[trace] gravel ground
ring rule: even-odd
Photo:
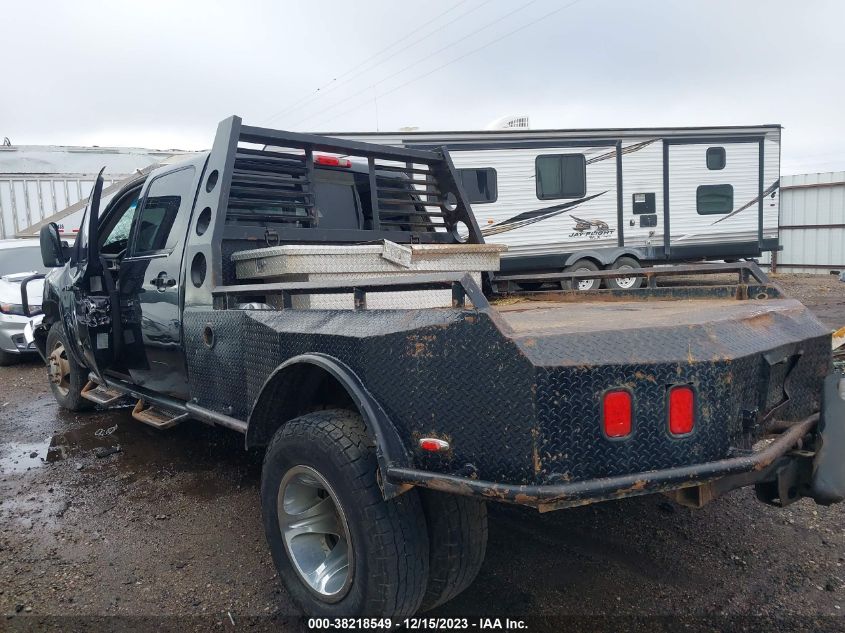
[[[132,420],[127,407],[76,415],[59,410],[50,394],[42,365],[33,362],[0,370],[0,613],[0,630],[78,629],[175,630],[295,629],[303,626],[271,563],[260,522],[258,496],[261,456],[244,452],[238,435],[191,422],[161,433]],[[742,489],[700,510],[685,509],[657,496],[625,500],[547,514],[501,506],[491,507],[489,552],[480,576],[469,590],[431,615],[447,616],[504,616],[530,618],[531,630],[559,630],[566,617],[567,628],[602,629],[675,630],[679,617],[694,617],[685,626],[706,624],[707,630],[845,630],[845,506],[821,507],[805,499],[782,511],[756,502],[752,491]],[[845,325],[845,285],[831,277],[782,275],[775,280],[806,303],[833,329]]]

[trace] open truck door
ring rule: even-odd
[[[84,359],[84,365],[92,369],[96,376],[102,380],[102,372],[112,364],[118,353],[117,347],[121,341],[120,330],[120,308],[113,277],[107,269],[100,254],[98,235],[99,210],[103,186],[102,169],[97,177],[89,199],[88,209],[74,251],[71,289],[72,299],[72,309],[68,310],[69,324],[69,334],[76,337],[77,351]]]

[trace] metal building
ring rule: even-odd
[[[827,274],[845,271],[845,171],[785,176],[781,177],[781,189],[779,237],[782,250],[774,255],[773,261],[768,255],[762,262],[772,265],[773,271],[788,273],[808,273]]]
[[[178,150],[156,150],[136,148],[0,145],[0,240],[31,233],[28,229],[87,198],[99,170],[105,166],[105,186],[123,180],[137,170],[151,167],[170,157],[185,153]],[[65,232],[70,234],[73,228],[66,225]]]

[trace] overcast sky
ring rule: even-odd
[[[779,123],[785,126],[781,173],[845,170],[845,129],[843,122],[845,39],[845,2],[831,1],[532,0],[430,0],[412,3],[382,0],[256,1],[32,2],[0,1],[0,59],[4,60],[0,99],[0,137],[7,136],[16,144],[125,145],[149,147],[198,149],[210,146],[218,120],[237,113],[249,124],[305,131],[384,131],[412,125],[424,129],[479,129],[501,115],[528,114],[533,128],[721,125]]]

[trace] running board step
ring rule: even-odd
[[[93,381],[89,381],[85,386],[80,393],[81,397],[93,402],[102,406],[109,406],[119,401],[124,396],[123,392],[108,387],[103,385],[99,385]]]
[[[136,404],[132,412],[132,417],[137,420],[159,429],[165,429],[173,427],[189,417],[187,413],[177,413],[153,404],[148,405],[144,400],[139,399]]]

